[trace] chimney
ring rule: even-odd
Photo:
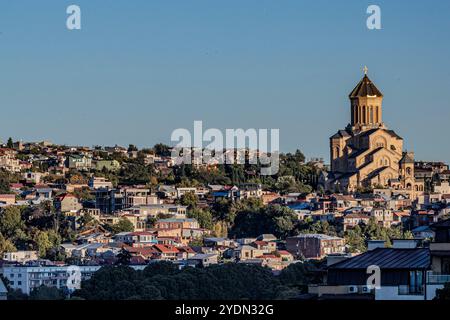
[[[373,249],[380,248],[385,248],[386,243],[385,240],[368,240],[368,251],[375,250]]]

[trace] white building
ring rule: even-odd
[[[3,254],[3,260],[10,262],[26,263],[27,261],[31,261],[36,260],[39,258],[38,253],[37,251],[19,251],[15,252],[7,252]]]
[[[73,291],[79,288],[82,280],[87,280],[97,271],[102,267],[100,266],[21,266],[5,265],[0,269],[0,273],[9,281],[10,288],[15,289],[19,289],[26,294],[30,294],[33,289],[43,285],[65,290]],[[136,269],[143,269],[147,266],[143,265],[141,266],[131,266]]]

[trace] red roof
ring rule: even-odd
[[[59,201],[63,201],[66,198],[77,198],[74,195],[66,193],[67,194],[63,194],[56,197],[55,199]]]
[[[126,246],[125,249],[131,253],[135,254],[139,254],[143,256],[150,256],[157,252],[154,248],[150,247],[132,247]]]
[[[156,249],[162,253],[178,253],[179,251],[175,246],[169,245],[163,245],[159,244],[154,246]]]
[[[362,214],[354,213],[352,213],[347,215],[343,218],[346,219],[351,219],[355,218],[360,219],[370,219],[370,217],[366,215]]]
[[[399,216],[410,216],[410,214],[406,212],[394,212],[394,215]]]
[[[268,242],[264,241],[254,241],[253,243],[259,246],[264,246],[268,244]]]
[[[130,263],[133,265],[142,265],[146,264],[146,262],[144,258],[140,256],[132,256],[130,260]]]
[[[278,259],[280,258],[275,255],[271,254],[264,254],[264,255],[256,257],[257,258],[261,258],[274,259]]]
[[[11,199],[15,199],[15,195],[13,194],[0,194],[0,198],[6,199],[5,198]]]
[[[146,231],[142,231],[140,232],[133,232],[128,235],[132,236],[136,236],[149,235],[153,235],[156,233]]]
[[[178,248],[179,251],[189,253],[196,253],[191,247],[187,246],[186,247],[182,247]]]

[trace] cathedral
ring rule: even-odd
[[[327,174],[325,185],[329,191],[353,192],[359,189],[370,188],[391,189],[398,193],[405,194],[411,199],[415,198],[424,191],[423,182],[416,181],[414,177],[414,152],[403,152],[403,139],[384,124],[382,116],[383,112],[382,105],[383,95],[367,75],[367,68],[365,68],[363,78],[349,94],[351,121],[344,130],[340,130],[330,138],[331,171]]]

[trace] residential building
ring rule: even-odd
[[[303,234],[293,237],[288,237],[286,240],[286,247],[287,251],[297,258],[302,257],[308,259],[321,259],[331,254],[340,254],[345,252],[345,239],[337,237],[320,234]]]
[[[218,262],[218,255],[216,254],[197,254],[193,256],[192,256],[187,259],[187,263],[196,267],[207,267],[212,264],[217,264]]]
[[[138,214],[150,217],[156,217],[161,214],[166,215],[172,215],[176,218],[184,218],[187,210],[187,206],[183,206],[171,204],[149,204],[145,205],[135,206],[126,210],[134,214]]]
[[[329,296],[359,295],[363,294],[370,295],[370,299],[381,300],[424,300],[426,275],[430,267],[430,255],[429,250],[425,248],[402,249],[396,248],[377,248],[356,256],[337,263],[332,265],[327,268],[326,285],[312,286],[308,292],[315,293],[320,297],[325,298]],[[368,274],[368,268],[372,266],[377,266],[380,270],[380,288],[373,290],[367,286]]]
[[[14,266],[4,265],[0,270],[4,277],[8,279],[10,287],[13,289],[20,289],[25,294],[29,295],[33,289],[43,285],[55,287],[59,289],[63,289],[68,290],[68,287],[79,287],[79,283],[67,283],[71,279],[71,274],[77,270],[72,266]],[[98,270],[101,266],[81,266],[77,267],[81,274],[81,281],[90,278],[94,272]]]
[[[20,163],[18,159],[16,159],[16,155],[17,153],[14,149],[4,148],[0,148],[0,169],[5,169],[6,171],[13,172],[20,172],[21,170]]]
[[[82,205],[80,204],[78,199],[76,196],[66,193],[55,197],[54,202],[55,209],[60,212],[76,212],[82,209]]]
[[[97,189],[104,188],[111,189],[113,186],[111,182],[105,178],[103,177],[93,177],[89,180],[88,185],[89,187],[93,189]]]
[[[153,248],[157,250],[158,258],[161,260],[177,260],[177,255],[179,251],[176,247],[171,245],[166,245],[158,244],[153,246]]]
[[[350,228],[350,229],[353,228],[358,225],[363,224],[368,224],[370,220],[370,216],[367,215],[362,213],[351,213],[346,215],[341,219],[343,219],[344,231]]]
[[[173,218],[169,218],[167,219],[161,219],[156,222],[155,227],[159,229],[173,229],[177,228],[186,229],[197,229],[199,228],[199,224],[196,219],[190,218],[179,219]]]
[[[247,184],[242,184],[239,186],[240,194],[241,199],[258,198],[262,198],[263,192],[261,184],[249,183],[245,183]]]
[[[29,261],[38,260],[39,256],[37,251],[18,251],[14,252],[5,252],[3,255],[3,260],[9,262],[25,263]]]
[[[348,258],[336,263],[329,265],[324,276],[324,282],[320,285],[310,285],[309,293],[316,294],[322,299],[349,296],[354,297],[363,295],[370,299],[381,300],[431,300],[435,298],[437,289],[442,289],[446,283],[450,282],[450,218],[431,225],[431,229],[435,234],[434,241],[426,247],[420,247],[421,240],[393,239],[393,244],[391,248],[386,247],[384,241],[372,241],[367,252]],[[374,271],[367,271],[375,266],[379,268],[380,281],[377,288],[368,287],[368,278]]]
[[[388,209],[380,208],[373,208],[369,216],[374,217],[375,221],[382,226],[388,228],[392,225],[393,221],[393,214],[392,210]]]
[[[66,167],[70,169],[74,169],[82,171],[89,171],[92,167],[92,159],[90,156],[79,154],[72,154],[67,157],[66,162]]]
[[[26,172],[22,175],[23,177],[27,183],[33,183],[37,184],[41,183],[41,180],[44,175],[43,173],[37,172]]]
[[[0,204],[10,205],[14,205],[16,202],[16,195],[14,194],[0,194]]]

